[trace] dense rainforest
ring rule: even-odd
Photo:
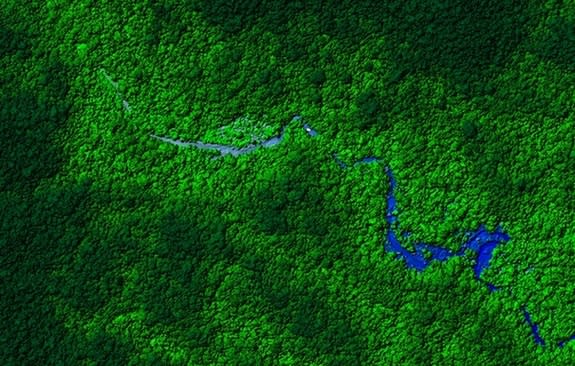
[[[575,311],[575,1],[450,0],[246,0],[4,1],[0,2],[0,361],[1,365],[567,365],[575,363]],[[464,231],[501,226],[511,239],[497,248],[482,278],[502,289],[492,292],[473,276],[473,253],[436,263],[418,273],[385,250],[387,194],[390,183],[382,163],[340,169],[332,154],[348,162],[376,155],[392,168],[396,179],[397,217],[408,236],[400,238],[407,249],[422,241],[457,250],[465,239]],[[271,137],[286,125],[283,143],[238,157],[164,143],[149,135],[241,146]],[[289,121],[298,114],[319,133],[314,139]],[[546,345],[538,344],[521,308],[527,308]]]

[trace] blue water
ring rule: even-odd
[[[481,275],[489,266],[493,254],[498,245],[504,244],[510,240],[509,236],[499,227],[493,232],[488,232],[483,224],[473,232],[466,232],[467,239],[456,252],[439,246],[423,243],[415,243],[415,252],[410,251],[402,246],[395,231],[398,225],[397,210],[397,202],[394,196],[394,191],[397,184],[390,167],[385,165],[385,172],[388,177],[390,186],[386,199],[387,203],[386,215],[385,219],[388,225],[384,247],[387,252],[396,254],[397,259],[405,261],[407,268],[423,271],[434,261],[445,261],[454,256],[463,256],[468,252],[475,253],[475,262],[473,268],[475,278],[485,284],[490,292],[497,291],[497,287],[493,284],[482,280]],[[165,137],[153,135],[149,136],[165,142],[184,147],[193,146],[200,149],[210,149],[219,151],[222,156],[229,154],[233,156],[237,156],[255,151],[259,147],[269,148],[278,144],[283,140],[285,125],[279,134],[257,145],[251,145],[241,148],[228,145],[212,144],[207,144],[200,141],[196,142],[186,142]],[[538,326],[532,319],[524,305],[521,310],[534,338],[535,343],[541,346],[545,346],[545,342],[540,335]],[[378,163],[383,160],[374,156],[367,156],[355,162],[354,167],[360,164]],[[309,136],[314,137],[319,133],[305,122],[302,127]],[[339,159],[335,152],[332,159],[343,169],[349,168],[348,164]],[[561,348],[568,342],[575,339],[575,334],[557,344]],[[295,115],[290,122],[302,122],[302,116]],[[400,236],[407,237],[412,233],[404,232]]]
[[[392,224],[398,222],[397,214],[397,202],[394,196],[394,191],[397,184],[390,167],[386,165],[385,170],[389,180],[390,188],[386,198],[387,202],[386,219],[388,226],[384,247],[386,251],[397,255],[397,259],[404,260],[408,268],[423,271],[434,261],[445,261],[454,256],[463,256],[467,250],[477,255],[473,269],[475,278],[485,284],[491,293],[498,290],[494,284],[481,280],[481,273],[488,268],[495,249],[499,245],[509,241],[510,237],[499,227],[493,232],[488,232],[483,224],[475,232],[466,232],[467,240],[455,253],[448,249],[438,246],[422,243],[415,244],[415,253],[408,250],[401,245]],[[536,344],[545,347],[545,342],[539,333],[539,327],[533,320],[524,306],[522,309],[526,323],[528,324]],[[380,158],[369,156],[358,160],[352,165],[381,162]],[[348,164],[339,159],[334,152],[333,157],[336,163],[343,169],[348,168]],[[575,334],[566,340],[559,342],[558,345],[561,349],[568,341],[575,339]],[[411,233],[403,232],[402,237],[408,237]],[[429,255],[429,259],[425,258],[426,251]]]
[[[444,261],[454,256],[459,256],[464,255],[467,250],[476,253],[476,260],[474,266],[474,274],[476,279],[486,284],[490,292],[499,290],[494,284],[487,282],[481,280],[481,275],[484,270],[488,268],[495,249],[498,245],[503,244],[510,240],[509,235],[503,232],[500,226],[493,232],[488,232],[482,224],[475,232],[467,232],[468,239],[455,254],[448,249],[423,243],[419,243],[415,245],[415,254],[402,247],[391,224],[397,222],[397,218],[394,214],[397,209],[397,203],[394,196],[394,192],[396,185],[396,181],[390,168],[386,167],[386,173],[390,182],[390,188],[387,197],[387,207],[386,220],[388,224],[388,229],[385,246],[386,251],[397,254],[398,259],[403,259],[406,263],[407,267],[419,271],[425,270],[434,260],[439,261]],[[529,326],[536,345],[545,346],[545,341],[540,335],[538,326],[532,319],[525,306],[523,306],[522,311],[526,322]],[[575,339],[575,335],[573,335],[557,344],[561,349],[568,342]],[[424,251],[428,251],[432,256],[427,261],[424,257]],[[370,157],[370,161],[375,161]]]
[[[450,249],[424,243],[419,243],[415,245],[415,254],[401,246],[392,224],[398,221],[395,213],[397,204],[394,195],[396,184],[391,168],[386,167],[386,173],[390,181],[390,188],[387,198],[387,205],[386,220],[388,224],[387,242],[385,246],[386,251],[397,254],[398,259],[403,259],[408,267],[419,271],[423,271],[434,261],[444,261],[454,256],[460,256],[464,255],[467,249],[476,253],[476,262],[474,268],[475,277],[479,279],[483,271],[488,267],[494,250],[498,244],[508,242],[509,236],[501,231],[500,227],[493,233],[488,232],[482,224],[475,232],[468,233],[469,239],[462,245],[458,251],[454,253]],[[380,160],[373,157],[369,157],[369,162],[378,161]],[[426,251],[430,253],[430,258],[426,259],[424,255]]]
[[[536,344],[543,346],[545,345],[545,342],[541,337],[539,333],[539,329],[537,325],[532,320],[530,315],[524,306],[522,309],[524,316],[525,320],[530,327]],[[561,343],[559,343],[559,346],[562,347]]]

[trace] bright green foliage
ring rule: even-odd
[[[568,365],[575,359],[575,341],[558,350],[556,343],[575,333],[573,250],[575,246],[575,126],[573,90],[575,83],[575,9],[570,2],[489,0],[409,1],[213,1],[26,1],[5,1],[0,4],[0,209],[0,359],[2,365]],[[413,232],[405,246],[422,241],[459,249],[465,232],[484,222],[491,231],[500,223],[513,240],[498,249],[484,279],[505,289],[492,294],[473,277],[471,256],[455,258],[416,274],[384,251],[386,196],[389,184],[382,165],[372,164],[342,171],[332,159],[333,151],[346,163],[374,154],[392,167],[399,186],[396,194],[401,229]],[[241,146],[271,137],[298,113],[320,133],[312,139],[296,124],[288,125],[281,145],[236,158],[229,156],[212,161],[212,152],[181,148],[150,138],[149,134]],[[526,304],[549,347],[537,347],[519,309]]]

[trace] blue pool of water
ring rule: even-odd
[[[391,224],[398,223],[397,212],[397,202],[394,196],[394,191],[397,184],[390,167],[385,165],[385,171],[389,181],[389,190],[386,197],[387,205],[385,219],[388,225],[384,247],[386,251],[395,254],[398,260],[403,260],[408,268],[423,272],[434,261],[445,261],[455,256],[462,256],[469,252],[475,254],[475,261],[473,269],[475,278],[485,284],[491,292],[498,290],[496,286],[481,279],[482,272],[488,268],[494,252],[498,245],[504,244],[510,240],[509,236],[499,227],[493,232],[488,232],[482,224],[478,229],[465,235],[467,239],[456,252],[439,246],[423,243],[417,243],[414,247],[414,252],[407,249],[402,246],[395,231],[396,226]],[[226,145],[204,143],[200,141],[196,142],[186,142],[161,136],[149,135],[164,142],[184,147],[192,146],[201,149],[218,150],[222,156],[229,154],[233,156],[237,156],[253,152],[259,147],[268,148],[278,144],[283,140],[285,125],[278,136],[274,136],[259,144],[253,144],[242,148]],[[532,319],[524,305],[522,309],[525,321],[530,327],[535,343],[541,346],[545,346],[545,342],[540,335],[538,326]],[[368,156],[356,161],[353,165],[377,163],[383,160],[374,156]],[[309,136],[314,137],[319,133],[308,124],[304,122],[301,126]],[[334,152],[333,159],[343,170],[350,167],[344,162]],[[575,334],[557,344],[561,349],[568,342],[575,339]],[[303,119],[300,115],[295,115],[290,122],[302,123]],[[401,237],[407,237],[412,233],[402,232]]]

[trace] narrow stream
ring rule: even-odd
[[[473,232],[466,232],[467,241],[463,243],[457,252],[453,252],[449,249],[424,243],[415,244],[415,252],[410,251],[402,246],[394,230],[394,223],[399,222],[396,214],[397,204],[394,194],[396,182],[390,167],[386,165],[385,170],[390,182],[390,187],[387,197],[386,221],[388,225],[386,240],[384,247],[386,251],[397,255],[397,259],[404,260],[408,268],[423,271],[434,261],[445,261],[454,256],[464,256],[467,249],[475,254],[474,274],[475,278],[485,284],[491,292],[499,290],[495,285],[482,280],[481,275],[484,270],[488,268],[496,246],[509,242],[510,238],[499,226],[495,232],[488,232],[483,224]],[[281,128],[280,134],[258,144],[251,144],[241,148],[228,145],[205,143],[201,141],[195,142],[186,142],[152,134],[150,137],[172,144],[183,147],[195,147],[199,149],[214,150],[219,151],[222,156],[230,154],[235,157],[255,151],[258,147],[269,148],[277,145],[283,141],[286,125]],[[538,325],[532,321],[531,316],[524,304],[521,309],[525,319],[531,330],[535,343],[541,346],[545,346],[545,342],[540,335]],[[353,167],[362,164],[378,163],[383,160],[374,156],[367,156],[353,163]],[[300,125],[310,137],[315,137],[319,133],[306,123]],[[349,168],[348,164],[339,159],[335,152],[332,159],[343,169]],[[575,339],[575,334],[557,344],[561,348],[568,342]],[[303,123],[303,118],[296,114],[288,124],[294,122]],[[402,236],[407,237],[412,233],[404,232]]]
[[[253,152],[259,147],[267,148],[275,146],[282,142],[287,125],[283,126],[279,135],[270,138],[258,144],[251,144],[241,148],[229,145],[206,143],[201,141],[193,142],[187,142],[151,134],[150,137],[169,143],[184,147],[188,147],[192,146],[199,149],[219,151],[222,156],[227,155],[231,155],[235,157]],[[317,135],[317,132],[311,128],[308,124],[303,124],[303,128],[309,135],[313,137]],[[295,115],[289,123],[301,121],[301,116]]]

